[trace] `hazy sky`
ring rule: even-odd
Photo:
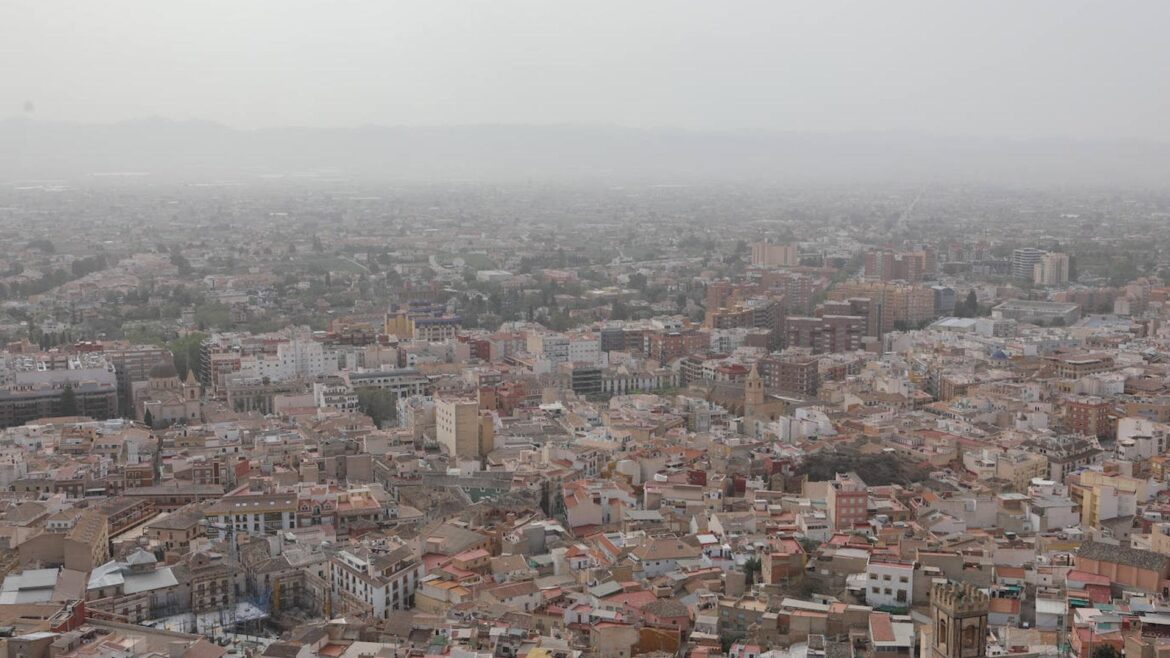
[[[38,118],[106,122],[148,116],[211,120],[239,127],[512,123],[605,123],[631,126],[799,131],[908,130],[964,135],[1170,138],[1170,50],[1164,33],[1170,23],[1170,2],[1103,2],[1064,0],[721,2],[623,0],[339,1],[22,0],[3,0],[0,11],[0,117],[22,114],[30,101]]]

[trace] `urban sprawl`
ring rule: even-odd
[[[379,187],[313,177],[297,183],[166,185],[113,178],[78,183],[44,182],[0,191],[0,642],[10,658],[407,658],[725,657],[730,658],[1166,658],[1170,653],[1170,258],[1166,248],[1170,196],[1087,191],[1052,193],[949,187],[852,191],[704,186],[406,185]]]

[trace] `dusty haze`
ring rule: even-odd
[[[0,48],[5,80],[0,87],[0,117],[30,112],[43,119],[105,122],[153,116],[221,122],[234,127],[475,124],[484,123],[612,123],[628,127],[832,132],[866,130],[909,130],[960,135],[1170,138],[1170,88],[1163,84],[1170,58],[1164,39],[1170,5],[1161,2],[1095,3],[1064,0],[951,3],[932,1],[879,2],[733,3],[658,1],[523,2],[377,1],[328,2],[154,1],[56,2],[21,0],[0,7]]]
[[[127,169],[190,174],[289,173],[308,168],[381,176],[572,176],[871,178],[903,177],[984,182],[1157,185],[1169,174],[1170,88],[1163,83],[1170,60],[1162,32],[1170,17],[1168,3],[1007,2],[943,3],[933,1],[780,3],[640,2],[399,2],[369,1],[51,2],[5,2],[0,9],[0,50],[5,81],[0,87],[0,174],[19,177]]]

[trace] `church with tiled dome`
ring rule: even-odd
[[[188,371],[186,379],[181,381],[172,359],[166,357],[154,365],[148,373],[148,381],[134,391],[136,412],[138,420],[156,428],[166,427],[178,423],[199,423],[202,419],[202,407],[199,384],[192,371]]]

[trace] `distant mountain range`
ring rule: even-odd
[[[281,128],[241,131],[214,123],[148,119],[106,124],[78,124],[17,118],[0,121],[0,179],[10,182],[42,178],[66,178],[116,172],[144,172],[157,179],[179,181],[320,174],[367,180],[481,180],[486,182],[527,180],[686,183],[705,181],[739,181],[753,183],[900,183],[939,182],[1005,185],[1064,185],[1162,189],[1170,179],[1170,144],[1049,139],[1023,140],[960,138],[904,133],[803,134],[646,130],[604,126],[552,125],[491,125],[436,127]]]

